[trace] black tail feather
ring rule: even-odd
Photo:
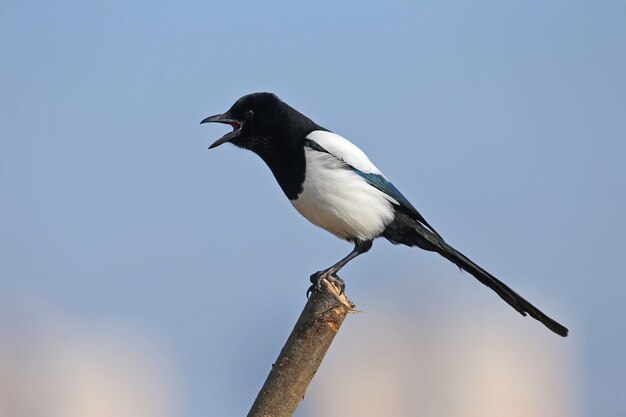
[[[493,290],[505,301],[524,316],[529,315],[542,323],[553,332],[563,337],[568,336],[568,329],[546,315],[502,282],[469,259],[464,255],[443,241],[439,245],[437,252],[441,255],[472,275],[482,283]]]
[[[435,251],[459,267],[472,275],[482,283],[492,289],[505,301],[524,316],[529,315],[542,323],[553,332],[564,337],[568,335],[568,329],[546,315],[502,282],[448,244],[439,236],[429,230],[415,218],[400,212],[396,212],[396,216],[393,222],[387,226],[382,235],[393,243],[419,247],[426,250]]]

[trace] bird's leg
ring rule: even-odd
[[[340,294],[344,293],[345,285],[343,280],[337,276],[337,272],[342,268],[350,261],[361,254],[369,251],[373,244],[373,240],[355,240],[355,247],[348,255],[332,266],[322,271],[319,271],[311,275],[310,280],[313,285],[307,290],[307,298],[312,291],[321,289],[321,281],[325,278],[340,287]]]

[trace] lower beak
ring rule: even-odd
[[[204,119],[200,122],[201,124],[208,123],[219,123],[228,124],[233,127],[233,131],[228,133],[210,145],[209,149],[212,149],[222,144],[230,141],[238,136],[241,128],[243,124],[234,118],[227,112],[227,113],[211,116]]]

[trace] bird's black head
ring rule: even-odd
[[[302,142],[307,134],[314,130],[322,129],[313,122],[283,102],[275,95],[271,93],[252,93],[240,98],[227,112],[205,118],[201,123],[214,122],[228,124],[233,127],[233,131],[228,133],[213,143],[208,149],[214,148],[226,142],[230,142],[239,147],[251,150],[261,155],[269,151],[274,151],[282,149],[292,149]]]

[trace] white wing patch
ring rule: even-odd
[[[369,159],[363,151],[355,145],[340,135],[326,131],[317,130],[310,133],[306,138],[318,143],[322,147],[331,154],[350,165],[361,172],[383,175]]]
[[[307,136],[308,142],[308,146],[305,140],[305,156],[308,149],[320,152],[331,158],[336,158],[337,162],[359,176],[372,188],[381,191],[382,195],[392,204],[402,206],[410,212],[412,217],[426,227],[437,236],[441,237],[435,230],[400,192],[395,188],[358,147],[339,135],[325,131],[314,131]],[[307,173],[309,159],[307,157]],[[349,169],[345,165],[349,165],[353,169]]]
[[[306,170],[302,193],[291,202],[298,211],[312,223],[343,239],[351,240],[356,238],[362,240],[368,240],[376,238],[394,218],[395,213],[391,203],[393,199],[369,184],[354,171],[345,167],[345,163],[358,165],[361,169],[379,173],[376,168],[358,148],[339,136],[331,133],[327,135],[319,142],[317,133],[329,133],[327,132],[315,132],[315,141],[330,152],[340,150],[342,157],[305,147]],[[336,142],[334,146],[330,142]]]

